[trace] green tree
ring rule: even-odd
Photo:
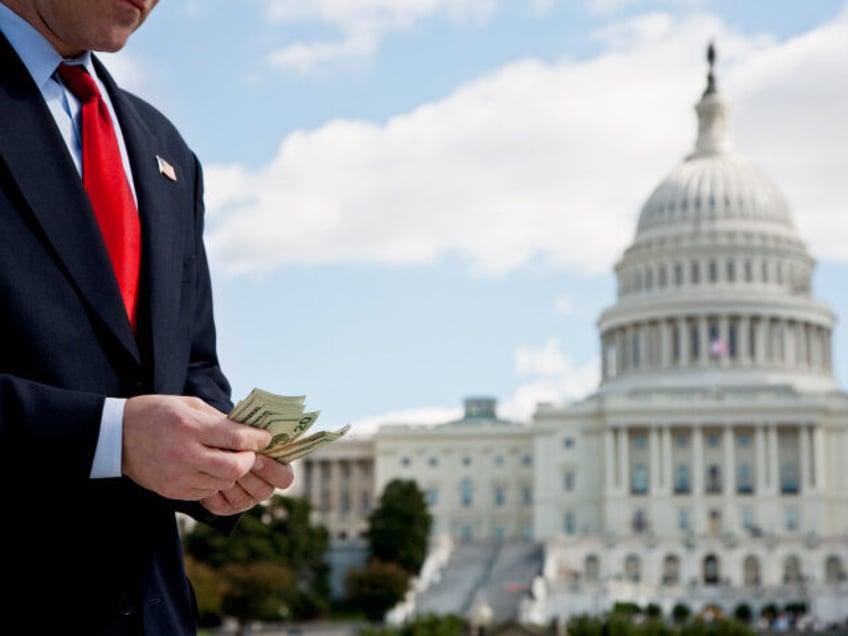
[[[600,636],[604,633],[605,621],[603,618],[584,613],[571,617],[566,624],[566,631],[569,636]]]
[[[202,524],[196,525],[184,538],[184,546],[187,556],[210,567],[223,577],[225,568],[230,576],[256,574],[265,577],[255,583],[273,586],[266,573],[275,571],[285,578],[290,590],[284,602],[291,618],[302,619],[313,618],[328,612],[330,594],[329,569],[325,556],[329,541],[326,528],[309,525],[310,508],[307,501],[275,494],[266,504],[257,506],[242,515],[234,529],[227,535]],[[277,566],[278,570],[269,570],[260,568],[232,569],[232,565],[249,566],[255,564],[268,564]],[[231,600],[223,604],[232,608]]]
[[[419,616],[399,627],[375,626],[365,626],[358,632],[359,636],[466,636],[468,632],[468,623],[459,616],[450,614],[446,615],[439,615],[432,614],[424,616]]]
[[[688,605],[681,603],[676,603],[672,609],[672,618],[675,624],[680,625],[687,621],[691,614],[691,610]]]
[[[380,561],[396,563],[411,575],[417,575],[426,557],[432,522],[432,516],[428,509],[424,494],[418,487],[415,481],[396,479],[389,482],[384,489],[377,506],[370,516],[367,534],[371,557]]]
[[[740,621],[748,624],[752,621],[753,617],[753,612],[751,606],[746,603],[739,603],[734,610],[734,618]]]
[[[363,612],[367,619],[374,622],[381,621],[388,610],[402,600],[407,590],[409,573],[398,564],[371,559],[369,563],[363,568],[353,569],[348,572],[346,582],[346,587],[349,600]]]
[[[212,567],[187,555],[185,560],[188,577],[192,581],[198,605],[199,617],[199,623],[201,627],[212,627],[220,625],[222,610],[222,602],[225,590],[225,583]]]
[[[228,615],[238,619],[241,634],[249,620],[278,620],[289,616],[289,607],[293,594],[293,576],[290,570],[278,564],[269,562],[254,562],[249,564],[229,563],[222,568],[221,575],[226,584],[222,605],[222,610]]]

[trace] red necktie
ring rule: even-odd
[[[69,90],[79,99],[82,105],[82,178],[102,234],[131,324],[135,331],[135,323],[140,262],[140,226],[138,212],[124,169],[114,127],[107,107],[93,79],[82,66],[60,64],[59,72]]]

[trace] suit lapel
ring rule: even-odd
[[[155,388],[157,361],[168,360],[169,335],[175,333],[180,302],[184,249],[180,223],[176,221],[173,200],[173,189],[177,185],[160,173],[156,156],[167,156],[160,134],[150,128],[128,96],[120,90],[96,56],[94,61],[98,76],[107,88],[120,123],[131,165],[141,221],[142,241],[142,295],[139,307],[140,317],[139,324],[149,325],[150,353],[153,357],[151,367],[154,371],[153,383]]]
[[[37,87],[4,36],[0,33],[0,155],[0,163],[5,164],[55,255],[68,277],[98,316],[128,352],[138,361],[138,351],[102,239],[80,178],[63,140]]]

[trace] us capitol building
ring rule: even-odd
[[[367,516],[386,483],[394,478],[415,479],[427,496],[434,519],[434,551],[422,577],[419,606],[448,578],[451,561],[474,544],[539,546],[538,567],[516,610],[520,618],[542,622],[579,613],[603,611],[619,600],[658,605],[668,614],[675,605],[730,614],[743,602],[756,614],[769,604],[804,603],[809,613],[828,623],[848,619],[848,396],[838,386],[831,367],[833,312],[812,296],[814,261],[793,224],[791,212],[776,183],[733,149],[726,127],[727,105],[715,83],[712,46],[707,87],[695,106],[698,128],[693,150],[656,187],[643,205],[633,241],[615,265],[618,298],[598,319],[603,378],[597,391],[573,405],[539,404],[529,424],[500,419],[491,398],[468,398],[462,419],[427,428],[399,424],[383,426],[372,438],[339,442],[302,461],[300,487],[313,506],[314,520],[328,526],[338,546],[355,545],[367,525]],[[478,576],[478,586],[443,594],[444,599],[464,597],[464,605],[443,610],[467,612],[485,589]],[[497,556],[482,554],[490,575]]]

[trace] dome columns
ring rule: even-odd
[[[798,316],[776,315],[739,311],[710,311],[698,310],[676,315],[668,314],[631,319],[626,322],[616,321],[601,327],[602,383],[636,374],[698,369],[733,368],[755,370],[786,370],[827,374],[833,372],[830,365],[831,327]]]

